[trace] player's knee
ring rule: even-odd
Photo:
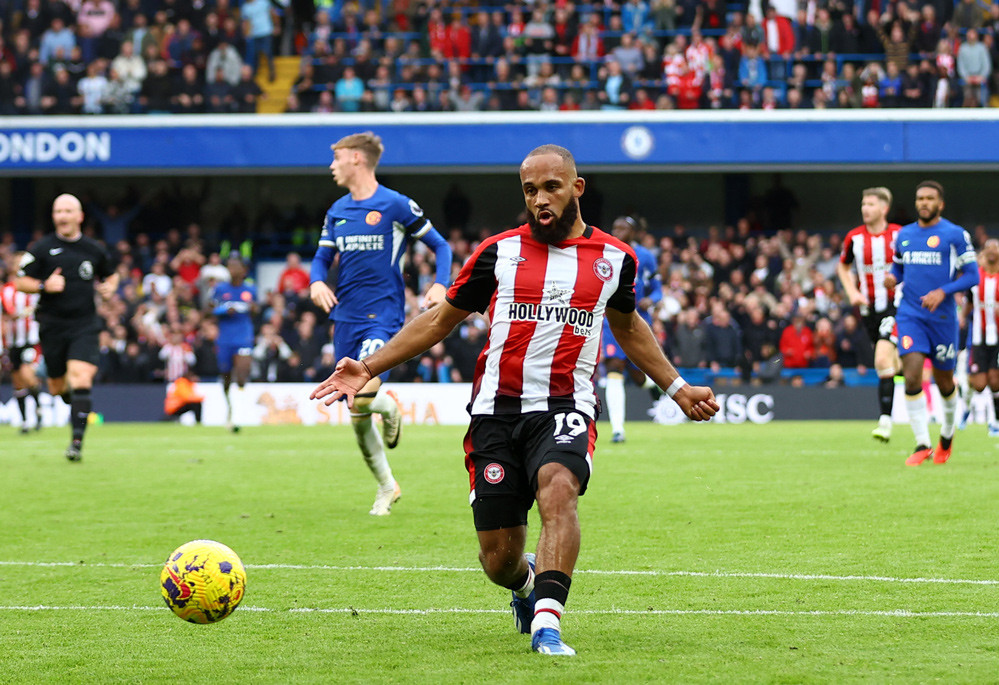
[[[982,392],[986,387],[986,383],[984,380],[980,381],[974,380],[970,380],[969,384],[972,389],[977,392]],[[989,387],[995,391],[999,386],[999,382],[994,384],[989,384]]]

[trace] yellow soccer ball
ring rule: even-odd
[[[245,595],[246,577],[244,566],[236,553],[224,544],[209,540],[195,540],[180,546],[169,557],[161,573],[160,580],[162,594],[167,605],[179,617],[189,622],[202,624],[218,622],[231,614]]]

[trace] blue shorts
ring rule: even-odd
[[[399,330],[393,326],[386,326],[383,322],[372,321],[360,323],[336,322],[334,326],[333,342],[336,359],[349,358],[361,361],[382,347]],[[387,380],[389,373],[387,370],[379,376],[383,381]]]
[[[233,364],[232,361],[234,356],[252,356],[253,342],[240,341],[232,342],[219,339],[216,343],[216,352],[219,371],[227,375],[232,369]]]
[[[627,356],[617,343],[609,324],[605,317],[603,325],[601,345],[604,359],[618,359],[627,361]]]
[[[959,342],[959,326],[955,316],[941,319],[911,317],[900,311],[896,317],[898,336],[898,351],[900,355],[916,352],[926,355],[935,369],[952,372],[955,368]]]

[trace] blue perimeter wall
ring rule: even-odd
[[[528,151],[543,143],[557,143],[572,150],[580,167],[623,171],[715,171],[821,169],[840,172],[855,169],[918,169],[987,170],[999,168],[999,111],[983,110],[925,110],[621,112],[542,113],[158,116],[90,117],[0,117],[0,176],[53,176],[57,175],[305,173],[330,164],[330,144],[346,134],[370,129],[382,136],[387,148],[380,167],[396,171],[491,172],[516,168]]]

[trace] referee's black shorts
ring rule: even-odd
[[[95,318],[85,320],[40,324],[39,335],[46,366],[48,378],[60,378],[66,374],[68,360],[80,360],[97,366],[99,359],[99,334],[101,327],[99,320]]]

